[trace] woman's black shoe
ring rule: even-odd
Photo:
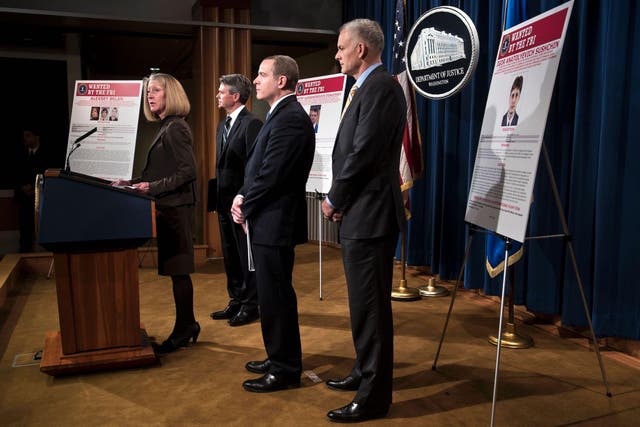
[[[200,326],[198,322],[195,322],[187,327],[180,334],[173,334],[156,349],[156,352],[160,354],[170,353],[182,347],[186,347],[189,345],[189,341],[192,340],[194,345],[196,343],[200,332]]]

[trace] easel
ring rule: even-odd
[[[578,268],[570,234],[560,199],[546,146],[543,140],[542,149],[546,167],[551,183],[554,199],[563,228],[563,234],[529,237],[524,240],[528,240],[563,237],[568,247],[572,265],[577,281],[592,340],[606,390],[606,397],[612,397],[607,379],[605,370],[590,316],[587,302]],[[502,236],[505,242],[504,270],[503,275],[498,336],[492,400],[491,419],[490,425],[494,426],[494,420],[501,347],[506,281],[508,269],[508,252],[511,246],[511,239]],[[474,234],[478,230],[475,225],[468,224],[468,239],[462,264],[453,290],[450,304],[432,368],[435,372],[437,364],[458,288],[461,282]]]
[[[309,199],[318,201],[320,204],[318,208],[318,237],[319,259],[319,300],[323,300],[322,283],[322,234],[323,226],[322,228],[323,218],[321,203],[325,196],[321,193],[315,190],[315,196],[307,196]]]

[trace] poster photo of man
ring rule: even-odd
[[[519,117],[516,111],[516,108],[520,99],[523,83],[523,76],[517,76],[513,81],[509,95],[508,104],[509,105],[508,110],[504,115],[502,119],[501,126],[506,127],[510,127],[517,126]]]
[[[310,107],[309,116],[312,122],[314,131],[316,133],[318,133],[319,120],[320,116],[321,105],[311,105]]]

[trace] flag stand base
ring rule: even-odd
[[[419,300],[421,299],[418,289],[407,287],[406,274],[405,252],[406,250],[406,234],[403,230],[401,234],[401,277],[399,286],[392,289],[391,294],[391,299],[398,301],[406,301],[404,302]]]
[[[418,287],[419,294],[424,297],[443,297],[449,295],[449,291],[445,287],[437,285],[434,277],[429,277],[427,286],[422,286]]]
[[[402,301],[413,301],[421,299],[420,293],[417,289],[413,288],[407,288],[405,279],[401,279],[398,287],[392,289],[391,296],[391,300]]]
[[[507,322],[500,341],[503,348],[520,349],[524,349],[532,347],[534,343],[532,338],[526,335],[517,333],[515,323]],[[498,346],[498,339],[497,335],[489,335],[488,338],[489,343]]]
[[[509,273],[508,318],[504,325],[504,329],[499,341],[497,335],[493,334],[488,336],[489,343],[495,345],[499,345],[504,348],[517,349],[524,349],[532,347],[535,344],[532,338],[525,334],[517,332],[515,321],[515,307],[514,303],[515,285],[515,269],[510,267]],[[505,266],[507,261],[505,259]]]

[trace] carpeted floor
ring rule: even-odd
[[[244,371],[246,361],[265,358],[259,323],[233,328],[224,321],[211,321],[209,312],[225,307],[227,299],[222,260],[212,261],[194,275],[196,315],[203,329],[196,346],[162,357],[159,366],[56,378],[41,373],[37,364],[28,365],[28,355],[42,348],[45,332],[59,329],[54,280],[30,276],[10,299],[9,307],[0,314],[0,425],[71,425],[166,426],[195,425],[234,426],[306,426],[329,425],[325,412],[350,402],[353,393],[332,391],[319,381],[348,374],[354,354],[351,338],[343,271],[338,248],[323,248],[323,300],[319,300],[318,249],[313,244],[298,247],[294,277],[298,298],[305,373],[301,389],[265,394],[243,392],[241,381],[257,376]],[[498,303],[470,292],[459,291],[436,372],[431,369],[450,298],[431,298],[413,302],[394,302],[395,340],[394,400],[389,416],[369,424],[395,426],[487,426],[490,422],[496,347],[487,344],[487,335],[498,332]],[[603,350],[603,359],[613,398],[605,397],[605,389],[595,353],[584,346],[584,340],[565,339],[530,324],[519,328],[534,338],[535,346],[528,350],[502,350],[495,415],[495,426],[634,426],[640,418],[640,371],[635,360]],[[172,329],[173,314],[170,280],[157,275],[154,269],[140,269],[141,320],[149,334],[161,342]],[[409,286],[424,285],[424,277],[408,276]],[[12,367],[15,361],[28,366]]]

